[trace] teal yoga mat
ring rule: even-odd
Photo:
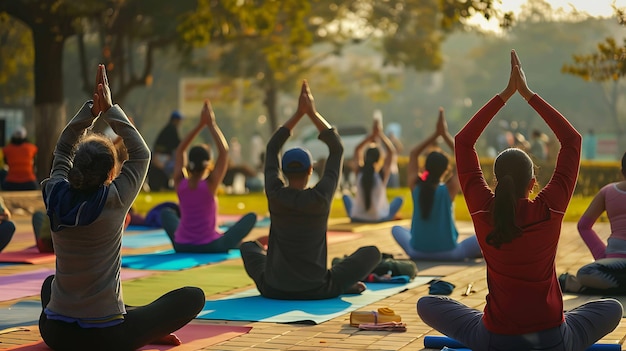
[[[122,267],[135,269],[156,270],[183,270],[208,264],[215,263],[230,259],[241,258],[240,252],[237,248],[225,253],[177,253],[173,250],[169,250],[146,254],[122,256]]]
[[[458,341],[453,339],[446,336],[424,336],[424,346],[427,348],[433,348],[440,349],[445,348],[445,350],[470,351],[472,350],[468,349]],[[586,351],[621,351],[621,345],[617,344],[601,344],[597,343],[586,349]]]
[[[172,244],[164,229],[154,229],[142,231],[135,234],[131,234],[127,231],[123,237],[122,243],[122,247],[127,248],[141,248],[157,246],[168,245]]]
[[[41,302],[33,300],[23,300],[7,308],[0,309],[0,330],[15,327],[33,325],[37,325],[42,309]]]
[[[212,320],[251,321],[286,323],[318,324],[401,292],[427,283],[435,277],[418,276],[411,282],[407,284],[367,283],[367,290],[358,295],[342,295],[336,298],[320,300],[278,300],[265,298],[260,295],[257,289],[248,290],[223,299],[207,301],[204,308],[196,318]]]

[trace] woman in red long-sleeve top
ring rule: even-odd
[[[488,293],[484,311],[478,311],[446,297],[429,296],[419,299],[417,308],[420,316],[430,326],[475,350],[584,350],[615,328],[622,317],[622,306],[617,300],[607,299],[590,302],[564,314],[562,296],[555,270],[555,258],[563,217],[575,186],[580,161],[581,136],[571,124],[555,109],[529,89],[517,55],[511,51],[511,74],[506,88],[478,111],[455,138],[455,149],[458,174],[463,192],[487,266]],[[559,139],[561,146],[554,173],[550,181],[532,201],[528,196],[535,185],[532,160],[523,150],[513,148],[505,150],[498,155],[494,163],[494,174],[498,183],[493,193],[484,179],[474,144],[490,121],[516,91],[537,111]]]

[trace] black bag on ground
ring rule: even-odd
[[[383,253],[382,258],[378,265],[375,267],[371,273],[381,276],[386,274],[390,272],[392,277],[404,275],[412,279],[417,275],[418,269],[416,265],[412,260],[406,259],[394,259],[393,256],[394,255]],[[332,264],[333,266],[347,257],[348,256],[344,256],[344,258],[339,258],[337,257],[332,260]]]

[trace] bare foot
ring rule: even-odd
[[[159,339],[152,341],[151,344],[160,345],[172,345],[177,346],[182,344],[182,342],[174,333],[167,335]]]
[[[361,294],[365,289],[366,291],[366,285],[362,282],[359,281],[345,291],[346,294]]]

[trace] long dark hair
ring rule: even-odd
[[[423,219],[428,219],[430,215],[433,206],[435,190],[441,179],[441,177],[448,167],[449,161],[447,157],[442,152],[433,151],[427,156],[425,164],[425,172],[422,173],[422,177],[418,178],[418,182],[417,185],[420,186],[419,203],[421,210],[421,215]]]
[[[532,160],[524,151],[516,148],[510,148],[501,152],[496,158],[494,162],[494,175],[497,180],[497,184],[495,190],[495,198],[492,210],[494,229],[486,238],[486,242],[494,247],[499,248],[502,244],[511,242],[516,238],[522,235],[522,229],[515,224],[516,212],[516,205],[518,200],[526,196],[529,183],[534,178],[534,168]]]
[[[75,147],[74,152],[73,164],[68,173],[68,180],[72,188],[81,191],[92,191],[106,183],[113,169],[119,167],[118,162],[118,154],[111,140],[103,135],[94,133],[88,134],[81,138]]]
[[[208,145],[203,144],[201,145],[193,146],[190,150],[188,156],[188,162],[187,167],[190,173],[203,173],[209,165],[210,157],[210,150]]]
[[[365,208],[369,209],[371,205],[371,194],[374,182],[374,175],[375,171],[374,166],[378,161],[380,157],[380,150],[376,147],[370,147],[365,154],[363,167],[361,169],[361,179],[360,183],[364,191]]]

